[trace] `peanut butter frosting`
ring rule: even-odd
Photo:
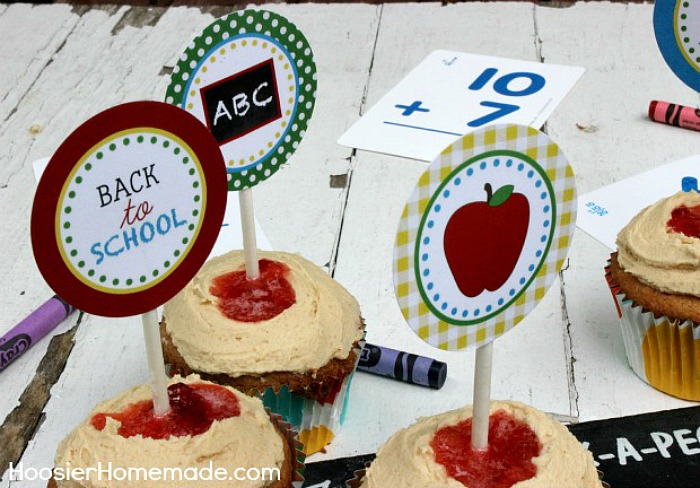
[[[213,279],[229,272],[244,269],[244,255],[242,251],[234,251],[208,261],[186,287],[164,306],[166,329],[179,352],[192,369],[211,374],[227,374],[233,377],[249,374],[262,374],[281,371],[303,373],[312,372],[334,359],[346,359],[355,343],[363,337],[359,304],[345,289],[320,268],[297,254],[258,251],[258,259],[267,259],[285,263],[290,269],[287,278],[294,290],[296,297],[295,303],[270,320],[258,322],[238,322],[223,315],[217,306],[217,297],[209,293]]]
[[[659,201],[641,211],[621,230],[617,237],[618,261],[622,269],[631,274],[644,283],[666,293],[700,296],[700,239],[670,230],[667,225],[673,210],[681,206],[692,207],[700,205],[700,193],[694,192],[680,192]]]
[[[462,483],[449,476],[444,466],[436,462],[430,442],[439,428],[455,425],[472,417],[472,406],[447,412],[433,417],[421,418],[414,424],[397,432],[381,447],[366,474],[362,488],[384,488],[392,486],[407,488],[466,488]],[[593,463],[593,457],[564,426],[543,413],[523,404],[515,402],[493,401],[490,408],[491,413],[504,410],[516,419],[527,424],[537,435],[542,446],[541,454],[531,460],[537,467],[537,475],[533,478],[515,483],[511,488],[598,488],[602,486]]]
[[[148,384],[130,389],[114,398],[98,404],[90,415],[67,437],[59,445],[55,459],[55,474],[59,468],[65,470],[69,466],[72,470],[93,468],[107,470],[110,462],[117,481],[107,479],[107,474],[103,472],[101,481],[94,471],[89,480],[72,481],[56,479],[58,488],[103,488],[116,486],[127,488],[170,488],[174,486],[203,487],[218,486],[217,481],[192,479],[194,469],[211,468],[215,469],[224,468],[230,476],[236,476],[236,487],[261,488],[269,484],[271,480],[240,480],[239,469],[281,468],[285,460],[283,441],[273,425],[260,400],[248,397],[233,389],[227,388],[237,396],[240,408],[239,416],[214,421],[206,432],[193,436],[171,437],[167,439],[151,439],[138,435],[126,438],[117,433],[120,422],[108,416],[104,430],[97,430],[89,421],[97,413],[122,411],[134,403],[153,398]],[[131,480],[123,478],[117,467],[139,469],[190,468],[183,483],[174,483],[171,479],[144,479],[133,476]],[[206,383],[194,374],[186,378],[175,377],[169,383]],[[207,478],[206,472],[200,472],[199,477]],[[230,482],[218,483],[222,486],[230,486]]]

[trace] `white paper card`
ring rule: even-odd
[[[661,199],[672,195],[682,190],[682,179],[687,176],[700,178],[700,154],[681,160],[667,164],[580,196],[578,202],[578,211],[577,224],[579,228],[612,250],[616,249],[615,241],[618,233],[639,211]]]
[[[375,105],[337,141],[340,145],[421,160],[430,161],[457,138],[470,131],[492,123],[513,123],[540,128],[584,72],[584,68],[523,61],[449,51],[439,50],[433,52]]]
[[[221,230],[209,257],[217,256],[236,249],[243,249],[243,242],[240,211],[238,195],[233,192],[229,192],[227,199],[227,206]],[[257,248],[263,250],[273,250],[263,230],[258,223],[256,218],[255,225]],[[51,158],[43,158],[33,162],[32,166],[37,183]]]

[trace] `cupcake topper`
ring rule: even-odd
[[[434,347],[451,350],[477,347],[474,401],[474,443],[481,448],[486,446],[488,427],[492,341],[519,323],[545,295],[563,265],[575,226],[576,196],[573,170],[557,146],[544,134],[532,128],[515,125],[495,125],[467,134],[445,149],[429,166],[409,198],[400,219],[394,252],[394,279],[396,295],[403,315],[419,337]]]
[[[218,143],[224,158],[229,190],[239,191],[247,274],[248,278],[257,278],[258,271],[251,188],[274,174],[291,156],[304,136],[315,104],[316,84],[316,70],[311,49],[305,37],[297,27],[281,15],[262,10],[242,10],[216,20],[190,43],[175,66],[166,96],[166,102],[180,106],[206,124]]]
[[[655,33],[658,46],[666,62],[679,79],[695,91],[700,92],[700,0],[666,0],[655,2],[653,21]]]
[[[198,120],[178,108],[160,102],[133,102],[111,108],[86,121],[63,142],[51,159],[39,183],[32,211],[31,232],[33,249],[38,267],[50,287],[71,305],[93,314],[114,317],[142,314],[154,389],[154,405],[158,414],[168,410],[164,370],[155,309],[176,294],[194,275],[211,251],[223,220],[226,194],[226,181],[220,152],[211,135]]]

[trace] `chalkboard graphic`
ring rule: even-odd
[[[317,86],[315,65],[312,51],[302,32],[286,18],[273,12],[262,10],[241,10],[216,20],[202,31],[184,51],[174,69],[166,95],[166,102],[177,105],[194,115],[208,127],[220,145],[228,175],[229,189],[237,191],[252,187],[274,174],[291,156],[304,136],[314,107]]]

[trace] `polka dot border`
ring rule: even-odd
[[[667,1],[658,1],[654,3],[653,22],[656,40],[660,51],[666,63],[676,76],[693,90],[700,92],[700,33],[695,26],[700,25],[700,0],[672,0]],[[699,45],[692,46],[693,42]]]
[[[264,154],[257,153],[260,157],[250,165],[239,167],[227,166],[228,191],[237,191],[253,187],[276,173],[282,165],[286,163],[298,147],[305,134],[314,109],[317,87],[317,73],[312,51],[303,33],[292,23],[284,17],[271,11],[247,9],[232,13],[215,21],[207,27],[193,40],[182,54],[173,70],[170,83],[166,92],[165,102],[183,107],[187,84],[201,67],[204,60],[216,55],[221,43],[225,43],[233,37],[237,36],[267,39],[279,45],[288,53],[297,83],[295,106],[289,122],[276,140],[260,149]]]

